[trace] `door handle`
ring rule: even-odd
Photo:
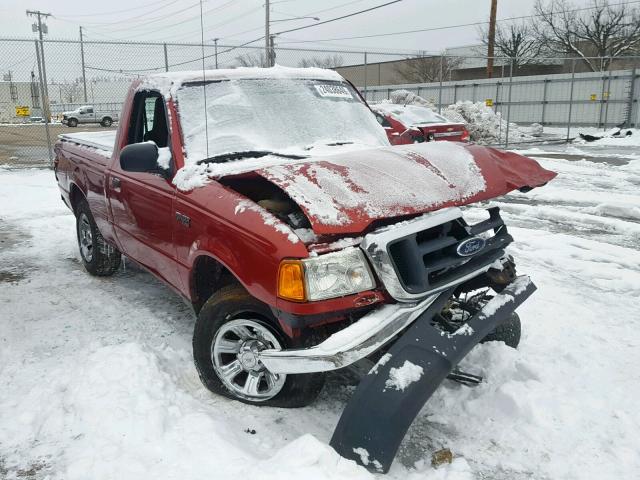
[[[117,177],[111,177],[111,185],[112,189],[116,191],[120,191],[121,184],[121,180]]]

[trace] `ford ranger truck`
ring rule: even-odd
[[[382,127],[354,87],[334,71],[275,67],[154,74],[133,82],[124,105],[117,131],[61,135],[56,145],[55,173],[63,200],[77,217],[77,239],[83,264],[91,275],[106,276],[117,272],[123,254],[152,273],[191,303],[197,316],[193,337],[194,361],[203,385],[213,393],[255,405],[299,407],[314,401],[322,387],[325,372],[365,363],[384,375],[397,359],[386,356],[410,329],[425,323],[436,329],[444,350],[453,345],[457,352],[465,352],[480,341],[500,340],[517,347],[521,324],[514,310],[534,289],[528,276],[516,276],[514,262],[505,249],[513,240],[497,208],[483,209],[482,203],[517,189],[524,191],[543,185],[555,176],[533,160],[520,155],[466,143],[440,142],[391,146]],[[439,376],[448,375],[457,367],[442,357],[435,367]]]

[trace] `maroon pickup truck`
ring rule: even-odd
[[[454,142],[390,146],[384,131],[357,91],[337,73],[325,70],[270,68],[156,74],[134,82],[126,99],[117,132],[62,134],[56,146],[55,174],[64,200],[76,216],[80,254],[88,273],[105,276],[117,272],[123,254],[148,270],[192,303],[197,316],[193,338],[194,361],[203,383],[210,391],[253,404],[293,407],[310,403],[322,388],[324,372],[367,363],[385,388],[405,394],[417,371],[425,373],[419,382],[434,389],[447,376],[455,379],[457,359],[480,341],[501,340],[515,347],[520,339],[520,322],[513,310],[535,289],[527,276],[516,277],[513,260],[504,250],[512,240],[497,208],[471,210],[473,219],[466,219],[460,207],[495,198],[515,189],[526,190],[543,185],[556,175],[529,158],[495,149]],[[411,333],[413,344],[427,345],[420,355],[392,353],[410,337],[403,334],[420,325],[437,326],[437,337],[418,342],[421,332]],[[416,368],[404,377],[398,373],[409,357]],[[358,456],[334,443],[340,452],[359,461]]]

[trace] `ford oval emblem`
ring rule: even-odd
[[[456,249],[457,254],[464,257],[473,255],[480,251],[484,248],[486,243],[485,240],[479,237],[473,237],[466,239],[459,243]]]

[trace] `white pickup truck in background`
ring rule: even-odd
[[[70,127],[75,127],[79,124],[94,123],[98,123],[104,127],[108,127],[118,120],[118,112],[103,110],[97,110],[91,105],[85,105],[71,111],[63,112],[63,116],[62,123]]]

